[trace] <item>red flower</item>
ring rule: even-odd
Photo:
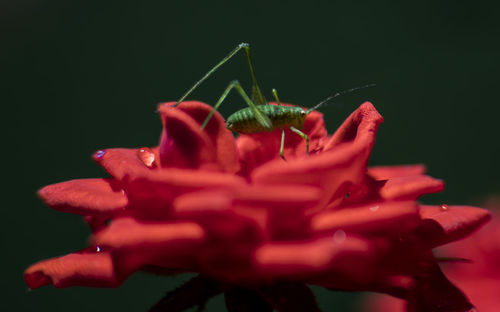
[[[500,216],[497,211],[493,216],[493,220],[480,231],[467,239],[444,246],[438,250],[439,254],[445,257],[461,258],[465,260],[446,263],[443,266],[443,271],[449,278],[453,282],[462,289],[466,296],[474,302],[478,310],[482,312],[495,312],[500,310],[500,269],[498,264],[500,263]],[[374,295],[369,298],[366,311],[405,311],[405,302],[391,297],[378,295]],[[490,207],[498,209],[500,205],[497,201]]]
[[[38,191],[41,199],[54,209],[84,215],[93,231],[90,248],[76,253],[38,263],[26,269],[25,279],[30,288],[35,288],[51,283],[58,288],[76,285],[115,287],[131,274],[142,269],[165,273],[176,271],[197,272],[232,287],[224,289],[228,304],[248,297],[243,289],[258,289],[258,295],[269,300],[280,296],[278,288],[269,286],[281,282],[279,289],[304,293],[303,283],[317,284],[329,288],[349,290],[375,290],[409,298],[416,276],[436,276],[430,249],[467,236],[489,218],[488,212],[479,208],[452,205],[445,210],[437,206],[420,206],[415,201],[420,195],[443,190],[443,182],[425,175],[423,165],[367,168],[367,164],[378,126],[383,119],[370,103],[363,103],[332,136],[327,136],[321,113],[315,111],[308,115],[303,130],[310,138],[310,155],[306,156],[305,141],[287,129],[285,145],[285,162],[279,157],[280,131],[239,136],[236,140],[226,128],[223,118],[216,113],[203,131],[199,128],[212,107],[198,102],[184,102],[175,109],[170,102],[160,105],[159,109],[164,127],[158,147],[134,149],[110,149],[97,152],[93,159],[110,174],[112,178],[74,180],[47,186]],[[187,286],[204,285],[205,280],[198,280]]]

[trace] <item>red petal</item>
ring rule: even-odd
[[[349,116],[333,135],[330,140],[326,145],[324,149],[326,151],[331,149],[341,144],[361,140],[366,140],[369,145],[368,149],[371,149],[378,126],[383,120],[382,116],[377,111],[373,105],[369,102],[365,102],[355,111]]]
[[[159,143],[160,152],[160,162],[162,167],[197,169],[218,169],[216,165],[216,154],[215,149],[206,133],[201,129],[199,124],[195,120],[185,113],[178,109],[163,105],[158,108],[162,116],[163,130]]]
[[[170,266],[178,268],[183,268],[189,264],[185,262],[185,256],[195,255],[195,251],[205,239],[205,232],[197,223],[189,222],[140,223],[133,219],[129,218],[121,218],[123,219],[114,220],[108,228],[99,232],[94,236],[93,241],[96,245],[106,248],[108,247],[112,249],[114,254],[116,269],[120,276],[124,277],[137,270],[144,265],[149,265],[159,263],[166,266]]]
[[[148,171],[139,176],[136,176],[127,183],[127,194],[134,205],[130,205],[137,213],[141,213],[144,217],[153,218],[168,215],[172,200],[176,197],[186,193],[204,189],[215,190],[242,186],[247,184],[243,178],[234,175],[210,171],[191,170],[177,169],[171,168],[167,170]]]
[[[329,144],[325,147],[328,151],[302,159],[295,159],[285,162],[279,159],[270,162],[258,168],[253,172],[252,179],[256,184],[301,184],[319,187],[325,191],[321,199],[323,204],[338,198],[344,197],[349,191],[349,187],[355,187],[365,181],[366,164],[375,138],[375,132],[382,118],[370,103],[365,103],[356,111],[350,117],[343,125],[344,129],[339,129],[340,133],[333,137]],[[347,132],[353,133],[354,137],[349,137],[349,143],[339,145],[340,141],[347,143]]]
[[[425,173],[426,169],[425,165],[419,164],[411,165],[387,166],[377,166],[368,168],[368,174],[377,180],[385,180],[400,177],[416,175],[421,175]]]
[[[479,312],[496,312],[500,310],[500,281],[498,277],[486,277],[482,276],[470,277],[463,277],[456,274],[448,274],[447,269],[442,269],[446,274],[466,295],[476,307]]]
[[[492,211],[493,216],[492,220],[486,224],[480,231],[476,232],[468,238],[440,247],[439,252],[440,255],[470,259],[473,263],[464,264],[462,263],[448,263],[444,268],[444,272],[454,280],[460,281],[468,276],[471,278],[479,278],[483,277],[486,283],[491,279],[496,279],[498,283],[498,288],[500,288],[500,268],[497,263],[500,263],[500,216],[496,210]],[[498,302],[500,307],[500,296]],[[478,301],[474,300],[475,304]]]
[[[174,202],[174,208],[175,216],[178,218],[196,221],[204,227],[209,232],[212,239],[216,238],[227,243],[229,241],[236,242],[240,244],[253,242],[262,240],[265,235],[266,223],[267,218],[262,208],[255,205],[254,209],[247,209],[242,212],[238,206],[233,205],[233,197],[228,189],[218,191],[201,191],[188,193],[176,198]]]
[[[68,181],[47,186],[38,191],[38,194],[47,205],[57,210],[84,215],[89,215],[113,213],[123,211],[126,207],[128,203],[128,199],[124,193],[123,189],[118,186],[115,180],[111,179],[82,179]]]
[[[51,283],[56,287],[84,286],[93,287],[116,287],[119,283],[115,275],[112,260],[110,254],[106,252],[98,253],[75,253],[60,257],[42,261],[31,266],[25,271],[24,276],[26,282],[29,288],[34,289]]]
[[[267,243],[257,248],[254,254],[254,266],[258,273],[269,278],[283,278],[290,279],[308,276],[312,276],[319,273],[324,273],[330,268],[345,269],[346,259],[365,256],[371,252],[368,242],[362,239],[351,237],[345,237],[342,241],[331,237],[327,237],[308,241],[299,242],[271,243]]]
[[[313,187],[298,185],[285,185],[268,185],[264,186],[260,185],[252,185],[245,187],[235,188],[233,191],[234,201],[238,204],[253,205],[263,207],[275,212],[291,213],[292,211],[299,210],[304,210],[308,207],[316,205],[318,202],[318,197],[322,194],[320,189]]]
[[[389,311],[394,312],[406,312],[406,300],[401,299],[393,297],[388,295],[382,294],[371,294],[363,297],[363,307],[360,311],[373,312],[385,312]]]
[[[203,131],[209,136],[213,146],[215,146],[217,155],[217,160],[225,172],[236,173],[240,167],[238,157],[238,152],[235,140],[231,132],[226,127],[223,117],[216,111]],[[187,102],[182,102],[177,108],[187,114],[197,122],[200,127],[207,116],[214,108],[204,103],[193,101],[189,101]],[[169,109],[176,102],[170,102],[168,103],[160,104],[160,112],[165,109]]]
[[[446,206],[446,209],[441,208],[441,206],[421,206],[420,213],[422,222],[418,232],[419,238],[426,246],[433,247],[451,242],[462,238],[469,235],[490,219],[491,215],[487,210],[479,208],[466,206]]]
[[[329,211],[321,213],[313,217],[311,221],[311,229],[315,232],[322,232],[327,231],[332,233],[336,230],[341,230],[349,232],[368,233],[384,233],[395,236],[402,232],[407,232],[413,230],[419,224],[420,218],[418,211],[418,207],[414,201],[405,201],[403,202],[387,202],[375,203],[359,207],[355,207],[334,211]]]
[[[205,234],[202,228],[195,223],[190,222],[166,223],[140,223],[131,218],[122,218],[113,221],[107,229],[98,233],[94,239],[96,245],[106,247],[110,247],[114,249],[127,248],[145,248],[146,245],[152,246],[163,245],[167,246],[181,242],[198,242],[204,239]]]
[[[113,149],[109,149],[97,151],[93,156],[94,160],[106,170],[111,175],[118,180],[123,181],[126,177],[135,175],[139,173],[149,171],[148,165],[147,167],[138,155],[139,149],[134,149],[117,148]]]
[[[417,278],[415,286],[411,291],[408,299],[407,312],[419,312],[423,311],[430,312],[472,312],[474,307],[472,305],[461,291],[446,278],[436,263],[430,271]]]
[[[444,189],[444,182],[441,180],[435,179],[431,177],[422,175],[414,175],[412,176],[407,176],[392,178],[388,180],[380,190],[381,197],[388,200],[399,199],[414,200],[424,194],[439,192]]]
[[[240,135],[237,140],[238,149],[243,168],[242,168],[244,175],[248,175],[257,167],[271,160],[279,157],[279,153],[282,131],[279,129],[269,133],[260,133],[248,135]],[[309,149],[311,155],[321,151],[325,139],[327,134],[323,119],[323,115],[317,111],[313,111],[305,118],[304,128],[300,130],[309,136],[310,144]],[[284,154],[287,159],[291,159],[299,157],[304,157],[306,153],[306,143],[304,139],[287,128],[285,132]],[[284,104],[286,107],[292,105]]]

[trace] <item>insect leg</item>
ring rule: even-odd
[[[278,97],[277,90],[273,88],[272,91],[274,97],[278,106],[282,105],[281,104],[280,101]]]
[[[282,133],[280,147],[280,156],[283,160],[287,161],[286,160],[284,156],[284,146],[285,134],[285,130],[286,129],[282,128]],[[280,101],[277,92],[277,90],[273,88],[272,91],[274,97],[278,106],[280,106]]]
[[[308,156],[309,154],[309,137],[304,133],[298,129],[292,126],[290,126],[289,129],[301,136],[306,142],[306,152]]]
[[[287,161],[286,160],[284,156],[284,146],[285,134],[285,130],[283,127],[282,132],[280,148],[280,156],[283,160]]]
[[[181,102],[185,100],[189,94],[190,94],[198,87],[221,66],[227,61],[235,55],[239,51],[244,48],[250,65],[251,70],[252,80],[256,79],[255,78],[253,72],[253,67],[251,66],[251,62],[249,54],[249,44],[247,43],[241,43],[223,59],[211,69],[198,81],[178,100],[174,106],[174,107],[178,106]]]
[[[245,44],[244,48],[245,54],[246,54],[250,72],[252,83],[252,99],[256,105],[262,105],[267,104],[267,102],[260,88],[256,78],[254,69],[253,64],[251,59],[250,48],[249,44]]]
[[[268,117],[260,111],[254,103],[248,96],[242,87],[239,81],[235,80],[230,83],[214,106],[212,110],[208,115],[200,128],[204,129],[208,122],[215,112],[225,99],[231,90],[234,88],[238,91],[247,104],[251,109],[254,114],[257,121],[263,126],[270,129],[272,128],[272,124]]]

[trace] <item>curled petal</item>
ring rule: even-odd
[[[24,276],[27,285],[32,289],[51,284],[58,288],[74,286],[103,287],[114,287],[118,286],[119,282],[115,275],[111,255],[105,251],[98,253],[75,253],[60,257],[42,261],[31,266],[25,271]]]
[[[447,206],[421,206],[420,213],[422,220],[421,224],[417,230],[418,236],[422,243],[431,248],[457,240],[469,235],[490,219],[491,215],[487,210],[479,208],[466,206]]]
[[[420,195],[438,192],[444,190],[444,181],[423,175],[414,175],[412,176],[406,176],[393,178],[389,179],[379,191],[382,198],[390,200],[399,199],[416,200]]]
[[[369,150],[373,146],[375,134],[379,125],[383,120],[382,116],[377,111],[373,105],[369,102],[365,102],[355,111],[348,117],[332,136],[323,149],[327,151],[342,144],[360,140],[367,140],[368,148]]]
[[[80,179],[49,185],[39,190],[38,194],[43,201],[49,206],[57,210],[84,215],[108,214],[122,211],[128,206],[128,200],[122,189],[114,179]]]
[[[425,165],[419,164],[411,165],[387,166],[377,166],[368,168],[368,174],[372,177],[377,180],[385,180],[400,177],[416,175],[421,175],[425,173],[426,169]]]
[[[418,207],[416,203],[412,201],[385,202],[375,203],[359,207],[355,207],[333,211],[322,212],[314,216],[311,221],[311,230],[315,232],[320,232],[340,230],[351,232],[364,233],[384,233],[393,236],[403,232],[408,232],[416,228],[419,223],[420,219],[418,212]]]
[[[219,169],[216,163],[216,152],[207,134],[201,129],[199,124],[195,120],[185,113],[173,107],[168,107],[163,105],[158,108],[162,118],[163,130],[160,140],[159,148],[160,156],[160,162],[162,167],[194,169],[208,169],[215,170]]]
[[[238,153],[235,140],[231,132],[226,127],[225,122],[221,115],[217,112],[215,112],[206,126],[203,130],[209,137],[213,146],[215,145],[217,161],[225,172],[236,173],[240,167],[238,157]],[[183,102],[176,108],[186,113],[198,123],[199,127],[202,125],[208,114],[212,111],[213,107],[204,103],[193,101],[186,101],[188,102]],[[159,111],[162,112],[169,109],[176,102],[170,102],[166,103],[160,104]]]

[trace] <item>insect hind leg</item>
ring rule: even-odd
[[[249,98],[247,94],[244,90],[239,81],[233,80],[228,86],[220,97],[216,104],[214,106],[211,112],[208,114],[201,127],[203,130],[215,112],[217,110],[233,88],[237,90],[247,104],[252,110],[257,121],[263,126],[270,129],[272,128],[272,124],[268,117],[258,109],[256,104]]]
[[[260,88],[256,78],[252,60],[251,61],[250,46],[248,43],[241,43],[235,48],[218,63],[213,67],[199,80],[177,101],[174,107],[176,107],[182,102],[196,89],[208,78],[220,67],[235,55],[241,50],[243,49],[246,55],[252,82],[252,98],[255,103],[259,105],[267,104],[264,96]]]
[[[245,49],[246,55],[247,53],[247,57],[249,57],[249,50],[248,53],[249,48],[249,44],[247,43],[241,43],[234,49],[225,57],[218,63],[213,67],[199,80],[178,100],[174,106],[175,107],[176,107],[183,101],[196,89],[209,77],[220,67],[240,51],[241,49]],[[252,73],[253,71],[253,67],[251,71]],[[249,62],[251,64],[250,59]]]

